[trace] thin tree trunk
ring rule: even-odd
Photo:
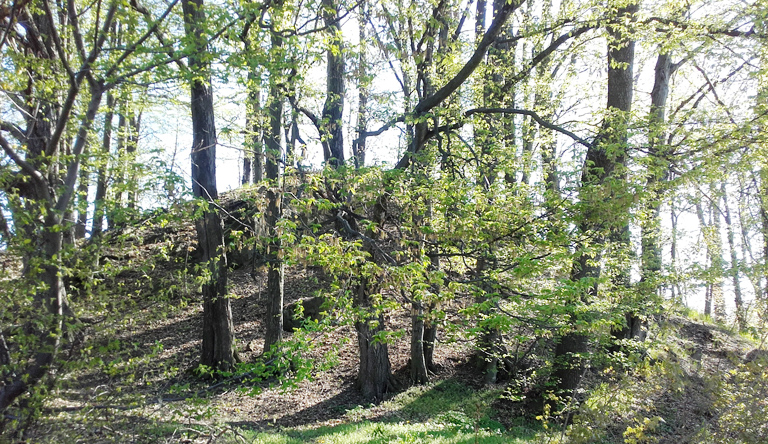
[[[134,109],[132,110],[129,122],[129,133],[127,138],[126,149],[128,165],[126,165],[128,169],[128,208],[132,209],[136,208],[138,192],[138,177],[133,166],[136,162],[136,156],[140,134],[141,120],[141,111],[137,116]]]
[[[734,289],[734,298],[737,324],[739,329],[744,329],[747,325],[747,314],[745,310],[740,283],[740,262],[737,254],[734,236],[734,232],[727,192],[725,180],[721,185],[721,189],[726,230],[730,253],[730,268],[729,273],[731,276]]]
[[[715,280],[713,287],[712,297],[714,314],[715,318],[719,321],[724,320],[726,316],[724,296],[724,284],[723,279],[724,273],[724,264],[722,239],[720,210],[717,205],[716,197],[719,193],[716,184],[710,184],[710,194],[712,197],[709,208],[710,222],[712,229],[711,237],[713,245],[712,268]]]
[[[10,243],[12,236],[7,220],[2,210],[2,208],[0,205],[0,235],[2,235],[2,240],[5,242],[6,248]]]
[[[108,93],[106,99],[106,109],[104,123],[102,143],[102,159],[99,163],[96,191],[94,199],[94,213],[91,233],[92,237],[99,237],[103,229],[105,212],[105,201],[107,193],[107,173],[109,165],[112,137],[112,131],[113,109],[115,105],[115,100],[112,93]]]
[[[701,202],[701,195],[699,195],[695,205],[702,235],[705,241],[707,265],[708,270],[712,269],[714,251],[711,243],[710,228],[705,216]],[[710,275],[706,280],[705,302],[704,313],[707,316],[712,316],[712,299],[714,283]]]
[[[366,54],[366,42],[367,38],[365,32],[368,14],[367,6],[364,0],[359,5],[360,11],[358,20],[359,24],[359,39],[360,45],[358,59],[357,75],[358,89],[357,137],[354,143],[353,152],[355,168],[362,168],[365,166],[366,144],[367,119],[368,112],[367,107],[369,93],[368,64]]]
[[[267,296],[268,304],[266,316],[266,331],[264,349],[265,353],[282,340],[283,326],[284,280],[284,266],[279,256],[281,245],[276,233],[277,225],[282,216],[279,166],[282,152],[280,141],[282,124],[283,104],[283,93],[280,79],[281,75],[276,68],[270,75],[270,93],[268,107],[269,131],[265,133],[266,161],[266,175],[269,182],[267,190],[268,206],[265,220],[271,241],[268,246],[268,273]],[[271,40],[273,53],[279,53],[283,43],[283,39],[278,33],[272,33]]]
[[[218,214],[213,207],[218,196],[216,184],[216,133],[210,71],[210,64],[206,59],[207,48],[203,46],[192,52],[188,58],[190,70],[195,73],[195,79],[191,81],[191,110],[193,129],[193,143],[191,153],[191,170],[193,194],[196,198],[204,200],[207,204],[202,216],[196,220],[198,247],[204,264],[207,268],[208,277],[203,285],[203,332],[200,364],[216,370],[229,371],[235,362],[234,333],[230,300],[227,294],[227,262],[224,244],[222,222]],[[186,35],[194,41],[204,41],[204,30],[206,19],[202,0],[182,0]]]
[[[682,302],[682,296],[681,292],[676,291],[678,285],[677,272],[677,247],[678,231],[677,227],[678,223],[678,217],[676,212],[675,197],[674,194],[670,200],[670,221],[671,231],[670,254],[670,267],[674,277],[671,287],[671,300]]]
[[[87,230],[88,208],[89,199],[90,171],[91,166],[90,162],[85,162],[85,160],[88,156],[88,145],[85,146],[83,160],[81,163],[80,172],[78,181],[77,198],[76,206],[78,214],[77,224],[75,228],[75,239],[81,239],[85,238]]]
[[[411,350],[411,366],[410,366],[412,382],[416,384],[425,384],[429,382],[429,377],[425,358],[424,335],[425,330],[424,315],[424,307],[421,301],[414,301],[412,305],[412,311],[411,315],[412,321]]]
[[[345,72],[344,65],[344,55],[345,51],[341,37],[341,31],[338,0],[321,0],[322,15],[327,29],[329,47],[326,51],[327,59],[327,75],[326,98],[322,114],[322,136],[325,162],[333,168],[344,164],[343,125],[342,118],[344,103],[345,88],[344,79]]]
[[[246,148],[243,163],[243,171],[242,184],[255,183],[260,183],[263,179],[263,153],[262,144],[263,134],[261,122],[260,85],[260,73],[254,71],[252,67],[248,74],[248,100],[246,110],[246,127],[248,132],[246,135]]]

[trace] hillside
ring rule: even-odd
[[[341,318],[323,328],[287,335],[288,352],[280,370],[265,370],[258,359],[263,347],[265,302],[262,296],[266,285],[264,272],[249,262],[234,264],[230,279],[235,327],[241,368],[217,381],[193,376],[200,345],[201,302],[194,283],[194,226],[182,217],[161,212],[110,234],[101,256],[102,269],[73,280],[83,330],[67,349],[68,357],[56,369],[54,391],[42,398],[41,414],[14,436],[13,417],[7,419],[6,442],[65,443],[185,442],[190,443],[283,442],[351,443],[426,442],[467,443],[471,442],[676,443],[721,442],[768,443],[768,364],[757,343],[722,326],[685,316],[686,311],[672,305],[651,322],[648,340],[639,346],[640,352],[608,363],[593,363],[580,390],[583,401],[569,426],[561,416],[543,416],[518,392],[507,391],[521,382],[508,380],[486,386],[472,358],[472,343],[459,336],[442,334],[436,353],[437,370],[430,385],[407,388],[410,316],[405,310],[391,310],[386,318],[391,330],[406,332],[390,343],[390,359],[401,390],[379,405],[367,404],[355,387],[357,351],[354,328]],[[295,265],[286,270],[286,303],[309,296],[329,285],[328,278],[320,268]]]

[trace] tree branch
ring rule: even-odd
[[[37,186],[39,188],[47,193],[48,191],[47,185],[41,172],[40,172],[29,163],[18,155],[13,149],[5,138],[0,133],[0,145],[5,153],[29,176],[30,176]],[[50,197],[46,195],[45,198]]]
[[[11,134],[15,138],[21,142],[26,142],[27,138],[23,130],[17,125],[13,123],[1,120],[0,121],[0,131],[5,131]]]
[[[525,115],[530,117],[538,123],[539,125],[551,130],[558,132],[567,136],[586,147],[590,148],[592,144],[574,133],[559,126],[547,121],[542,118],[534,111],[514,108],[478,108],[469,110],[464,113],[467,118],[475,114],[490,114],[494,113],[515,114]]]
[[[694,24],[686,23],[671,19],[658,17],[651,17],[641,22],[644,24],[658,23],[675,27],[682,30],[687,30],[692,27],[701,29],[705,35],[723,35],[733,37],[755,37],[763,39],[768,38],[768,34],[756,31],[754,25],[748,31],[742,31],[738,29],[719,29],[710,27],[697,23]],[[657,29],[660,31],[669,31],[664,29]]]

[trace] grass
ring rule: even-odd
[[[477,391],[457,381],[448,380],[424,386],[414,387],[377,406],[358,406],[347,411],[346,417],[350,422],[332,426],[304,429],[288,429],[272,432],[241,430],[240,434],[246,442],[270,444],[319,443],[325,444],[380,443],[430,443],[453,444],[472,443],[489,444],[504,443],[519,444],[535,442],[541,430],[539,425],[526,423],[507,429],[499,422],[494,419],[495,412],[491,406],[501,393],[496,389]]]
[[[517,439],[504,432],[484,429],[472,430],[457,429],[452,426],[436,422],[413,423],[405,422],[375,422],[366,421],[361,423],[346,424],[303,431],[294,430],[277,433],[257,433],[250,436],[250,442],[269,444],[288,444],[309,443],[336,444],[368,443],[372,444],[397,443],[434,443],[447,444],[480,443],[484,444],[523,443],[531,442],[523,438]]]

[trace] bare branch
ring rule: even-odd
[[[136,0],[132,0],[131,4],[138,12],[142,13],[150,25],[144,34],[138,39],[128,48],[120,56],[107,71],[104,77],[105,80],[112,76],[127,58],[136,51],[138,47],[144,43],[150,36],[155,35],[162,46],[167,46],[162,35],[159,31],[159,25],[170,14],[174,7],[178,4],[179,0],[172,0],[166,9],[157,20],[152,21],[148,10],[138,4]],[[125,79],[128,75],[123,75],[117,80],[111,82],[112,85],[116,84]],[[172,49],[169,54],[174,60]]]
[[[586,147],[590,148],[592,144],[574,133],[559,126],[545,120],[539,116],[536,112],[529,110],[510,108],[479,108],[468,110],[464,114],[467,118],[475,114],[490,114],[497,113],[526,115],[530,117],[540,125],[548,129],[558,132],[567,136]]]
[[[722,35],[732,37],[756,37],[760,39],[768,38],[768,34],[756,31],[753,25],[749,30],[745,31],[737,29],[720,29],[708,26],[704,24],[698,23],[693,24],[671,19],[658,17],[651,17],[642,22],[645,24],[658,23],[677,28],[681,30],[688,30],[692,28],[701,30],[703,35]],[[669,30],[661,28],[657,31],[666,32]]]

